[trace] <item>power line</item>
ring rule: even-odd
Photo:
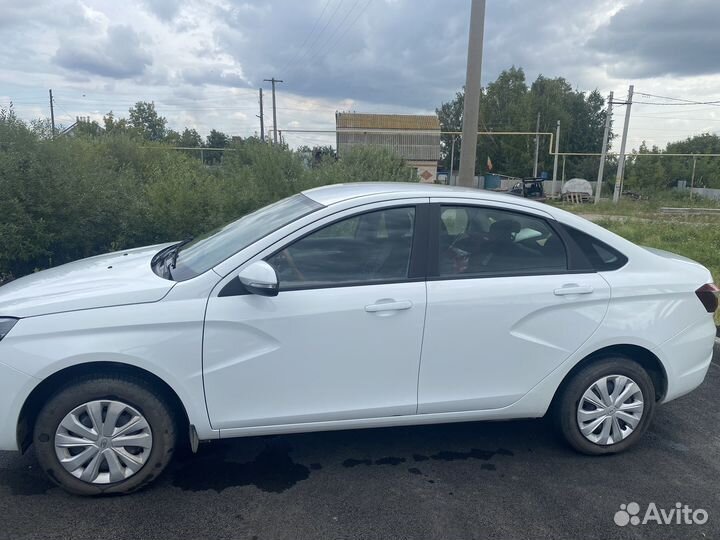
[[[366,10],[372,2],[374,0],[368,0],[366,4],[362,7],[355,17],[346,28],[346,31],[354,27],[355,24],[360,17]],[[333,37],[331,36],[326,44],[325,50],[333,50],[335,46],[343,35],[341,32],[333,41]],[[359,2],[358,0],[350,11],[346,15],[345,19],[343,19],[343,22],[352,11]],[[336,30],[333,34],[333,36],[337,33],[342,25],[342,23]],[[332,43],[329,41],[332,40]],[[317,56],[319,57],[319,53]]]
[[[68,101],[87,102],[121,101],[130,100],[134,102],[139,101],[154,101],[161,102],[166,100],[195,102],[199,99],[196,97],[183,97],[175,95],[154,93],[150,95],[145,94],[141,91],[131,93],[115,92],[111,92],[107,94],[84,94],[80,95],[61,91],[59,94],[55,91],[54,95]],[[243,91],[239,93],[229,91],[218,94],[203,92],[200,99],[207,100],[212,100],[233,99],[240,95],[249,97],[255,97],[255,91],[247,92]],[[12,100],[19,102],[26,102],[33,103],[46,102],[46,98],[29,95],[25,95]]]
[[[310,32],[307,34],[305,39],[298,49],[296,50],[295,54],[290,61],[286,61],[282,68],[280,70],[282,73],[289,65],[293,64],[304,49],[305,46],[317,27],[323,16],[327,8],[330,3],[330,0],[327,0],[319,16],[315,21]]]
[[[649,112],[646,114],[652,115],[659,118],[666,117],[669,115],[690,113],[697,112],[702,112],[711,111],[718,112],[718,107],[699,107],[701,108],[683,109],[676,109],[668,111],[668,110],[661,112]]]
[[[720,105],[720,100],[708,101],[699,101],[682,98],[663,96],[640,92],[637,92],[638,95],[642,95],[648,97],[682,102],[687,104],[702,105]],[[648,104],[665,105],[671,105],[673,104],[650,103]],[[637,103],[642,103],[640,102],[634,102]]]
[[[313,41],[297,60],[296,63],[298,63],[303,60],[308,56],[319,39],[328,26],[335,16],[343,2],[343,0],[339,0],[329,18],[323,27],[317,35]]]
[[[697,121],[720,122],[720,118],[704,118],[684,117],[680,117],[664,116],[660,117],[651,115],[634,115],[635,117],[640,118],[648,118],[658,120],[668,120]]]
[[[665,129],[661,128],[644,128],[640,130],[638,130],[643,132],[648,131],[667,133],[685,132],[689,133],[693,132],[700,133],[704,131],[703,129],[699,129],[669,128]]]
[[[321,56],[325,52],[330,49],[328,46],[340,29],[341,29],[351,13],[352,13],[359,4],[360,0],[355,0],[355,1],[348,11],[346,11],[344,16],[340,22],[335,28],[325,41],[318,49],[315,54],[312,55],[308,61],[308,63],[311,63]]]
[[[76,120],[75,119],[62,105],[62,104],[58,102],[56,98],[54,98],[54,101],[55,105],[59,107],[65,114],[70,120],[71,124],[72,123]]]
[[[677,103],[662,103],[642,101],[636,101],[633,103],[640,104],[650,105],[657,106],[684,106],[703,105],[707,105],[720,106],[720,102],[699,102]]]

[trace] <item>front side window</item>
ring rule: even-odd
[[[469,276],[547,273],[559,273],[567,270],[567,256],[563,242],[545,220],[524,214],[492,208],[465,206],[441,206],[438,251],[438,272],[441,277],[456,277]]]
[[[255,211],[217,230],[197,238],[183,246],[179,251],[173,276],[177,282],[194,277],[210,269],[258,240],[280,228],[310,213],[322,208],[320,204],[302,194],[297,194]]]
[[[375,211],[353,216],[324,227],[304,237],[269,257],[267,261],[277,272],[281,290],[362,284],[402,280],[408,277],[415,217],[414,207],[403,207]]]

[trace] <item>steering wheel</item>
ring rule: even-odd
[[[303,274],[299,269],[296,264],[293,257],[288,249],[284,249],[284,250],[280,252],[287,266],[293,273],[295,278],[299,281],[305,281],[305,278]]]

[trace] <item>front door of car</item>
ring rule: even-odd
[[[430,264],[428,282],[428,304],[418,392],[418,413],[482,410],[505,407],[518,400],[581,346],[598,327],[606,311],[610,294],[608,283],[598,273],[574,269],[577,262],[570,258],[564,235],[538,210],[511,211],[501,206],[473,206],[439,201],[432,205]]]
[[[267,249],[252,260],[265,260],[276,270],[279,280],[279,295],[270,298],[244,292],[232,274],[218,285],[208,301],[203,348],[203,367],[207,406],[212,426],[219,429],[318,422],[413,414],[417,411],[417,380],[426,301],[425,281],[418,264],[423,262],[426,240],[421,224],[426,222],[427,205],[412,201],[397,207],[375,205],[326,219],[292,235],[292,239]]]

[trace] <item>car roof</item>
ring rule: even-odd
[[[434,184],[395,182],[367,182],[365,183],[349,183],[328,185],[303,191],[304,195],[325,206],[331,205],[351,199],[388,194],[393,198],[404,195],[408,197],[463,197],[502,202],[511,202],[515,204],[521,201],[523,205],[534,207],[542,209],[547,207],[536,202],[525,199],[520,199],[516,196],[468,187],[452,186]]]

